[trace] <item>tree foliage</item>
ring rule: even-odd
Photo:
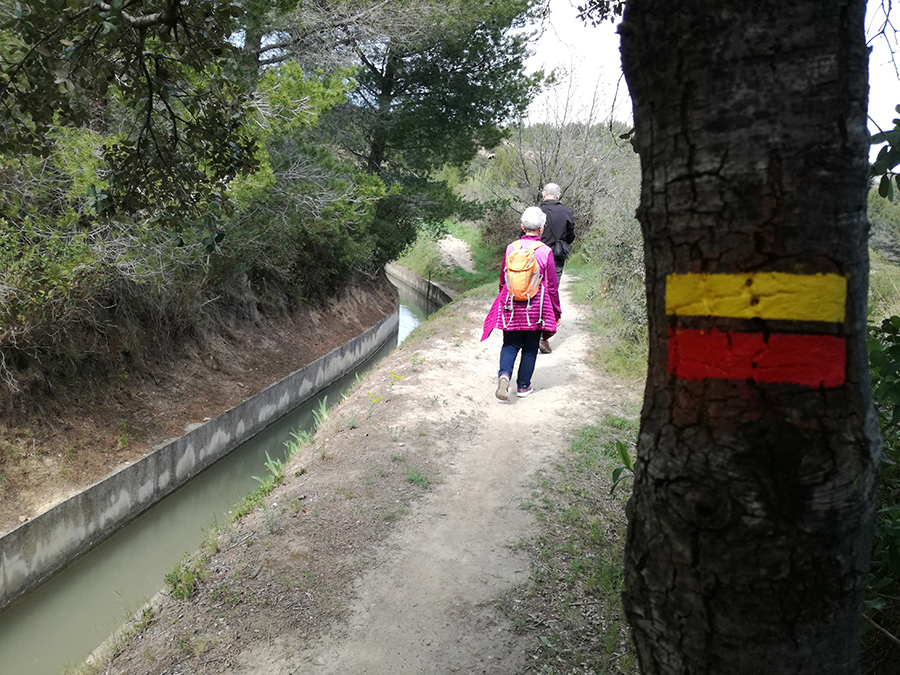
[[[586,231],[603,215],[618,173],[637,164],[637,158],[630,146],[618,137],[623,127],[589,120],[584,122],[553,121],[535,124],[521,123],[511,130],[510,137],[493,149],[491,160],[481,163],[476,175],[478,181],[494,198],[510,202],[517,211],[540,202],[542,187],[550,181],[561,185],[564,203],[576,214],[579,227]]]
[[[890,201],[894,194],[894,183],[900,190],[900,173],[897,169],[900,164],[900,117],[893,119],[894,129],[886,131],[880,131],[872,136],[872,144],[881,146],[876,158],[871,167],[871,177],[880,179],[878,190],[880,195]],[[900,116],[900,104],[895,109]]]
[[[220,199],[223,186],[237,174],[253,169],[255,139],[243,126],[247,103],[235,70],[236,49],[228,40],[242,11],[235,3],[210,0],[114,0],[110,3],[81,0],[28,0],[17,4],[4,21],[0,90],[0,151],[14,153],[24,149],[45,157],[52,151],[52,129],[60,127],[89,127],[105,135],[101,151],[108,166],[102,211],[124,213],[169,206],[205,208],[209,199]]]
[[[374,222],[378,202],[387,192],[380,180],[338,162],[329,151],[303,140],[320,114],[344,95],[346,84],[341,78],[306,78],[296,65],[287,64],[270,70],[259,80],[253,124],[258,145],[253,158],[259,169],[232,181],[225,196],[232,206],[227,211],[212,199],[198,217],[177,209],[178,223],[166,222],[161,207],[115,215],[102,204],[109,194],[103,144],[107,136],[88,128],[50,128],[44,138],[51,144],[48,156],[0,157],[0,380],[10,392],[28,389],[28,372],[52,371],[55,363],[77,364],[100,357],[96,342],[124,345],[132,354],[171,346],[200,323],[214,321],[243,305],[284,306],[285,300],[318,300],[359,272],[372,273],[380,250],[394,252],[403,245],[385,246]],[[257,309],[239,310],[251,318]],[[153,336],[153,346],[145,343],[144,336]]]
[[[355,131],[338,136],[340,142],[373,171],[399,179],[408,174],[422,177],[445,164],[461,165],[473,157],[479,147],[494,147],[505,134],[504,125],[523,112],[543,75],[526,76],[524,67],[529,33],[519,30],[530,17],[530,0],[510,0],[485,6],[478,3],[460,1],[456,9],[460,14],[426,31],[405,35],[393,30],[377,40],[355,42],[354,47],[360,64],[355,92],[333,121],[341,129]]]
[[[503,123],[523,107],[536,79],[524,75],[525,36],[510,33],[530,6],[526,0],[504,0],[489,10],[472,1],[399,0],[390,4],[368,0],[242,0],[24,0],[16,5],[0,0],[0,247],[0,379],[9,393],[28,387],[28,375],[65,363],[78,367],[101,353],[118,359],[110,344],[130,353],[167,346],[236,310],[252,319],[260,307],[284,307],[325,298],[355,276],[376,274],[411,242],[421,221],[442,219],[462,206],[445,185],[429,180],[429,172],[448,161],[463,162],[478,144],[500,138]],[[395,92],[390,115],[410,133],[393,135],[387,156],[403,183],[359,160],[337,141],[355,136],[354,118],[329,113],[335,106],[362,109],[357,87],[363,55],[374,55],[386,44],[404,50],[404,89]]]
[[[579,19],[585,22],[589,22],[595,26],[606,20],[615,20],[623,15],[625,0],[589,0],[583,4],[577,6]]]

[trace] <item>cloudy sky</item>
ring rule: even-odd
[[[595,89],[600,93],[599,100],[604,110],[595,119],[606,120],[615,103],[614,118],[624,122],[630,122],[630,102],[624,80],[620,79],[619,39],[612,24],[608,22],[598,27],[585,27],[577,18],[577,11],[568,0],[552,0],[551,13],[539,39],[534,46],[536,54],[529,62],[529,68],[564,69],[574,74],[574,84],[571,94],[565,96],[548,92],[537,100],[529,111],[535,121],[558,118],[562,99],[570,103],[569,114],[583,117],[587,114]],[[894,109],[900,102],[900,83],[891,58],[892,47],[900,59],[897,36],[893,34],[889,42],[882,38],[871,38],[873,50],[870,60],[870,117],[884,129],[893,128],[892,119],[898,116]],[[878,11],[882,0],[869,0],[870,16],[866,18],[870,34],[884,22]],[[900,16],[893,16],[895,23],[900,24]],[[870,129],[875,131],[875,125],[870,121]],[[895,9],[893,13],[900,15],[900,10]]]

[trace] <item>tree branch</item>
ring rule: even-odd
[[[165,10],[151,14],[135,16],[121,10],[120,16],[131,26],[137,28],[147,28],[162,24],[167,25],[171,25],[177,12],[177,7],[180,0],[168,0]],[[96,0],[96,5],[104,11],[111,12],[117,11],[112,6],[100,0]]]
[[[875,629],[885,636],[888,640],[894,643],[895,645],[900,646],[900,640],[895,636],[877,623],[865,614],[861,617]]]

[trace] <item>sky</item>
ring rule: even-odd
[[[613,117],[619,121],[631,123],[630,101],[625,83],[621,76],[618,36],[612,23],[607,22],[597,27],[584,26],[577,18],[577,11],[569,0],[552,0],[550,16],[543,27],[543,32],[533,46],[535,54],[527,64],[530,69],[563,68],[574,73],[576,85],[572,95],[563,97],[548,92],[538,98],[531,106],[528,114],[536,121],[559,119],[561,97],[570,102],[570,113],[587,115],[595,88],[599,91],[603,111],[595,119],[606,120],[615,104]],[[888,44],[883,38],[870,39],[873,51],[870,57],[870,92],[869,115],[874,120],[869,123],[870,132],[877,131],[876,123],[886,130],[893,127],[892,119],[900,116],[895,111],[895,106],[900,105],[900,82],[891,59],[891,47],[896,53],[900,64],[900,47],[895,33]],[[869,0],[869,12],[867,27],[870,33],[883,22],[878,12],[882,0]],[[900,25],[900,9],[895,9],[891,17]]]
[[[567,0],[552,0],[550,16],[543,24],[541,35],[532,46],[535,53],[526,65],[531,71],[543,68],[546,72],[554,69],[573,74],[574,92],[566,96],[548,91],[538,97],[529,110],[529,115],[537,121],[556,121],[560,113],[561,98],[572,105],[570,112],[583,119],[589,112],[595,90],[603,113],[599,114],[600,121],[608,119],[610,111],[615,104],[614,118],[624,122],[631,121],[631,105],[626,86],[621,74],[618,36],[612,23],[607,21],[597,27],[586,27],[577,17],[576,7]]]
[[[880,11],[880,2],[870,0],[868,4],[867,29],[870,36],[870,45],[872,49],[869,59],[869,70],[870,88],[869,101],[870,131],[877,132],[879,125],[884,131],[893,128],[892,120],[900,116],[895,109],[900,103],[900,77],[897,70],[900,65],[900,44],[897,33],[890,34],[887,38],[872,35],[883,23],[883,16]],[[895,21],[900,21],[900,10],[895,9],[890,17]],[[897,56],[892,58],[892,51]]]

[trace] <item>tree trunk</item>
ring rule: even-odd
[[[380,75],[377,105],[367,161],[368,168],[372,173],[380,174],[384,162],[395,93],[398,59],[393,49],[390,47],[385,58],[385,65]]]
[[[865,1],[629,0],[620,30],[623,67],[634,104],[635,141],[642,163],[641,223],[645,244],[650,353],[626,556],[625,605],[644,675],[858,673],[858,628],[873,529],[874,485],[881,442],[872,407],[865,339],[867,288],[867,51],[864,38]]]

